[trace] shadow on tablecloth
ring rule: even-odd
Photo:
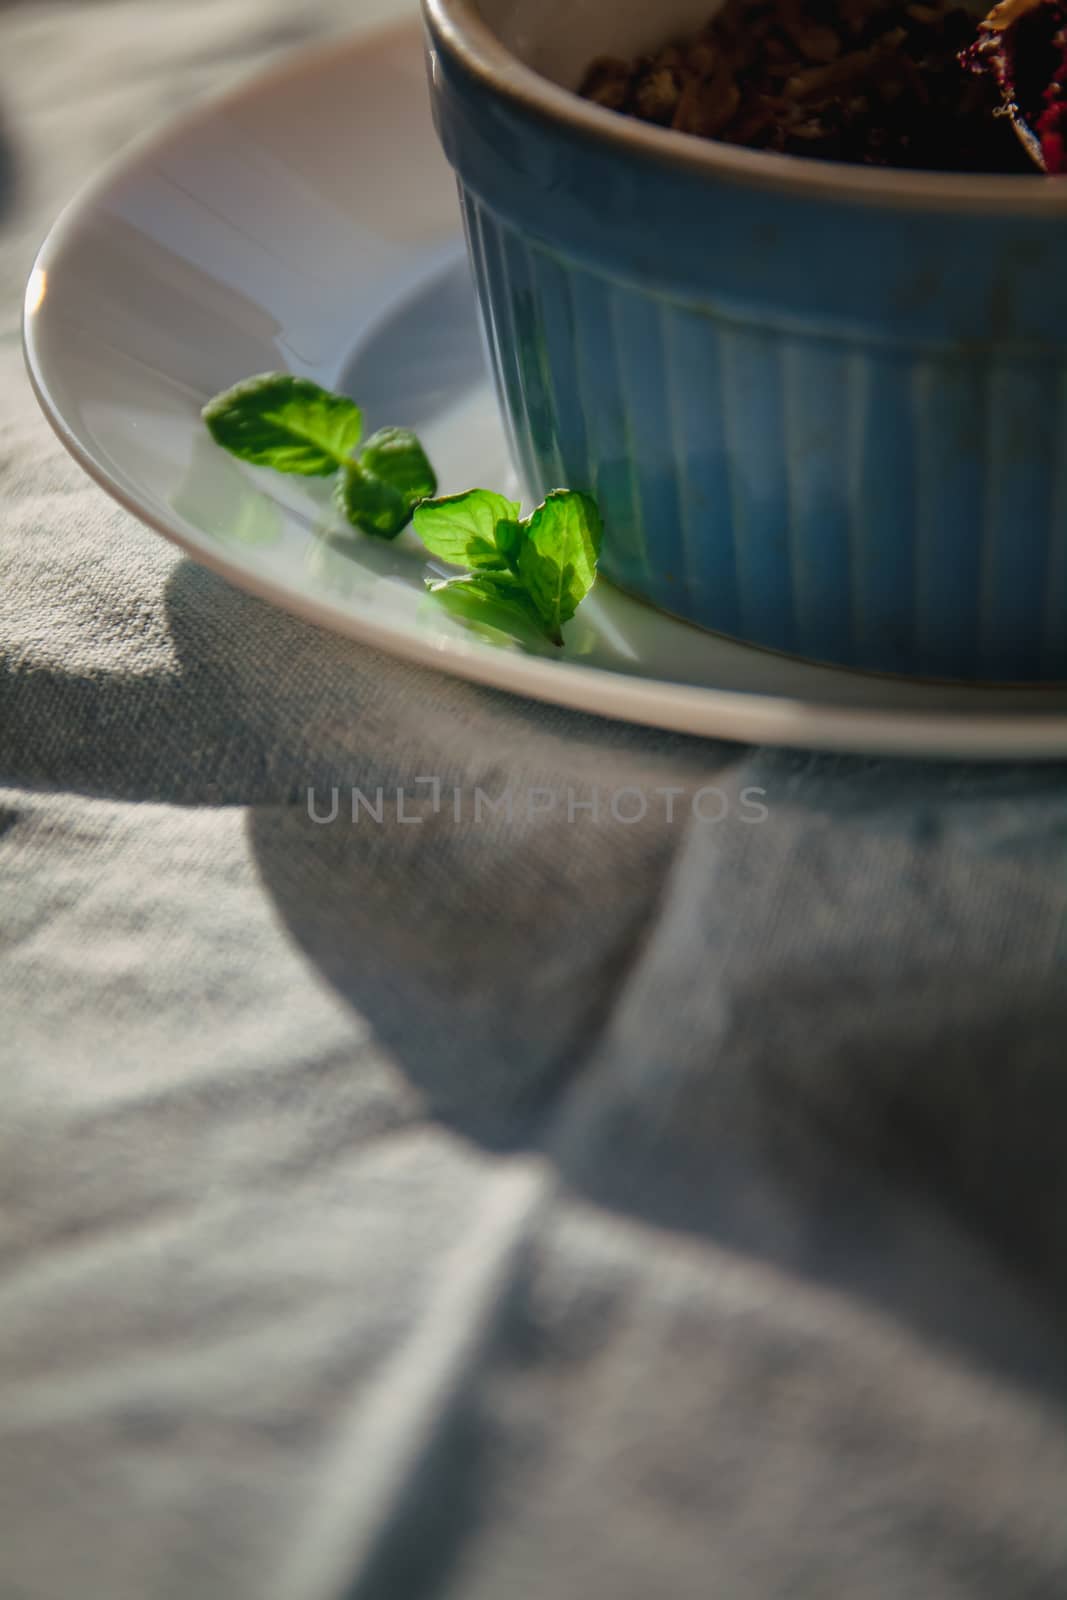
[[[670,1321],[654,1366],[661,1399],[645,1398],[642,1451],[719,1396],[715,1438],[686,1458],[685,1493],[704,1506],[718,1549],[726,1538],[712,1487],[727,1459],[742,1478],[792,1458],[782,1440],[801,1417],[798,1468],[818,1483],[800,1541],[816,1561],[836,1559],[838,1533],[821,1506],[844,1504],[858,1482],[877,1483],[899,1546],[927,1550],[896,1470],[910,1406],[951,1435],[978,1393],[1030,1396],[1054,1413],[1067,1406],[1067,1184],[1060,1152],[1067,1101],[1063,1064],[1067,996],[1033,954],[1062,936],[1062,899],[1042,895],[1037,840],[993,805],[979,807],[966,843],[928,803],[903,811],[899,794],[827,817],[828,796],[791,791],[773,756],[738,752],[704,775],[730,794],[743,782],[765,785],[774,825],[760,831],[562,826],[559,819],[479,832],[436,812],[383,838],[377,824],[313,823],[302,806],[254,808],[248,833],[262,879],[296,946],[366,1024],[430,1116],[481,1147],[542,1162],[554,1202],[520,1251],[465,1386],[452,1400],[394,1529],[389,1528],[347,1600],[430,1596],[482,1536],[486,1505],[525,1441],[536,1462],[539,1411],[498,1414],[493,1401],[547,1372],[564,1387],[624,1338],[629,1304],[656,1305],[666,1264],[689,1260],[706,1296]],[[1009,1540],[973,1528],[967,1480],[931,1447],[926,1488],[958,1560],[973,1563],[974,1596],[1058,1593],[1052,1555],[1020,1561]],[[546,1328],[541,1285],[575,1217],[589,1218],[582,1293],[567,1316]],[[1053,1519],[1057,1489],[1016,1461],[1040,1514]],[[601,1422],[594,1387],[588,1404],[575,1398],[576,1429]],[[555,1434],[535,1484],[543,1494],[561,1450]]]
[[[745,784],[764,787],[772,817],[766,828],[564,826],[561,816],[496,830],[421,808],[422,823],[384,832],[374,821],[312,823],[304,806],[255,808],[248,826],[260,873],[298,947],[371,1028],[435,1117],[487,1148],[533,1151],[550,1161],[571,1193],[678,1237],[693,1236],[883,1311],[909,1329],[1019,1383],[1064,1398],[1063,1330],[1067,1321],[1067,1180],[1058,1154],[1067,1104],[1061,1040],[1067,1035],[1067,996],[1061,983],[1028,968],[1034,949],[1062,935],[1060,899],[1043,894],[1038,822],[1013,829],[998,802],[979,810],[963,839],[926,803],[904,811],[899,793],[863,805],[789,787],[774,754],[716,754],[700,780],[734,796]]]

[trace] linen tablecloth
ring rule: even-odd
[[[1021,1600],[1067,1594],[1067,1088],[1067,788],[1063,769],[937,767],[787,754],[681,739],[522,702],[401,664],[292,620],[211,577],[121,512],[66,458],[37,411],[22,370],[16,314],[34,246],[74,188],[139,129],[289,45],[396,13],[350,0],[184,0],[183,6],[108,2],[0,6],[0,1597],[4,1600],[461,1600],[974,1596]],[[380,824],[350,797],[387,797]],[[476,792],[515,804],[474,815]]]

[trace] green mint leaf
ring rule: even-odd
[[[521,584],[508,573],[479,572],[443,580],[427,579],[427,586],[431,594],[456,615],[481,627],[487,627],[519,637],[543,638],[544,629],[537,609]]]
[[[369,535],[389,540],[395,538],[411,520],[411,506],[407,497],[382,479],[364,469],[360,463],[351,462],[346,465],[335,490],[335,498],[339,508],[350,523]]]
[[[414,511],[415,532],[430,553],[452,564],[479,570],[501,570],[513,564],[520,540],[519,505],[487,490],[475,489],[462,494],[426,501]]]
[[[215,441],[235,456],[250,463],[304,476],[326,476],[345,463],[358,444],[362,433],[362,413],[348,398],[333,394],[309,380],[282,373],[270,373],[249,379],[216,396],[203,408],[202,417]]]
[[[360,455],[360,466],[402,494],[412,507],[436,493],[437,481],[434,471],[416,435],[409,430],[390,427],[379,430],[366,443]]]
[[[408,523],[417,504],[436,490],[436,476],[416,436],[406,429],[386,428],[373,435],[357,460],[346,463],[336,490],[336,500],[348,521],[370,535],[387,539],[395,538]]]
[[[546,634],[557,644],[562,644],[562,625],[571,619],[594,583],[602,536],[602,522],[595,500],[575,491],[554,490],[522,525],[523,535],[518,554],[518,573],[539,614]]]

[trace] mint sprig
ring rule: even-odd
[[[394,539],[413,519],[415,531],[429,553],[462,570],[452,578],[427,580],[430,591],[460,615],[497,622],[513,633],[534,631],[562,646],[562,631],[594,584],[603,530],[596,502],[587,495],[563,489],[554,491],[528,518],[522,518],[519,504],[483,488],[436,499],[436,475],[415,433],[399,428],[382,428],[360,449],[363,415],[353,401],[286,373],[269,373],[244,381],[214,398],[203,408],[202,417],[216,442],[235,456],[255,465],[307,476],[338,475],[334,499],[349,523],[375,538]]]
[[[415,505],[436,492],[437,478],[416,436],[405,429],[386,428],[371,436],[357,456],[363,425],[362,412],[349,398],[329,392],[312,381],[283,373],[268,373],[242,382],[212,399],[201,413],[214,440],[232,454],[252,464],[303,476],[326,476],[341,472],[335,493],[340,508],[350,523],[371,536],[393,540],[410,521]]]
[[[563,645],[562,628],[572,617],[594,583],[602,535],[602,523],[596,503],[588,496],[569,490],[555,490],[527,519],[520,518],[518,505],[486,490],[473,490],[464,495],[426,501],[414,510],[415,532],[432,554],[473,570],[464,580],[464,594],[520,608],[555,645]],[[431,592],[442,593],[442,585],[431,582]]]

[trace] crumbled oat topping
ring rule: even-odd
[[[760,149],[882,166],[969,171],[1032,171],[1005,120],[994,115],[998,100],[995,85],[963,69],[958,58],[975,36],[975,14],[953,0],[808,0],[729,0],[699,34],[632,61],[606,55],[591,65],[579,92],[606,108],[691,134]]]

